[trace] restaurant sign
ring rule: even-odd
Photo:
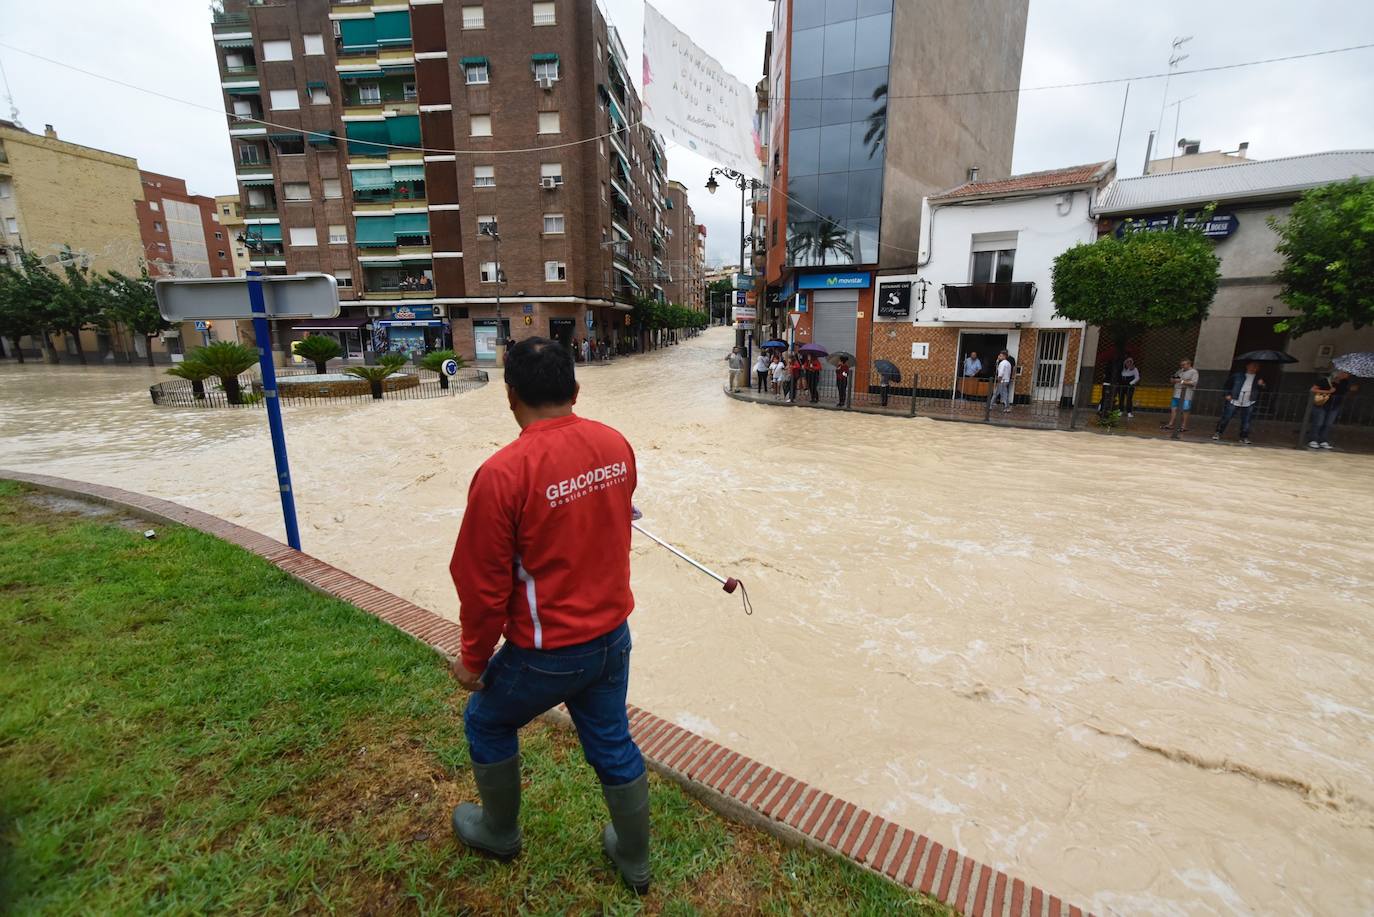
[[[910,299],[911,287],[909,283],[889,283],[880,285],[877,312],[878,319],[904,319],[910,317]]]
[[[1215,213],[1205,219],[1201,212],[1182,215],[1182,226],[1186,229],[1200,229],[1204,236],[1214,239],[1223,239],[1234,233],[1238,227],[1238,220],[1234,214]],[[1145,231],[1150,232],[1165,231],[1177,228],[1180,217],[1178,213],[1124,219],[1118,226],[1115,233],[1118,238],[1129,232]]]

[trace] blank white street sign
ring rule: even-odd
[[[156,280],[155,291],[160,313],[169,322],[224,319],[249,319],[253,317],[249,295],[249,277],[228,278],[169,278]],[[267,318],[335,318],[340,312],[336,279],[320,272],[290,275],[261,276]]]

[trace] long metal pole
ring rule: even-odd
[[[727,591],[733,592],[731,585],[735,580],[725,578],[706,567],[674,546],[649,532],[643,528],[636,522],[631,522],[632,528],[639,532],[684,561],[717,581],[726,587]]]
[[[266,315],[264,294],[260,271],[247,271],[247,277],[254,332],[258,345],[265,400],[288,545],[299,551],[301,547],[276,379],[270,340],[270,331]]]

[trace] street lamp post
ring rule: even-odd
[[[760,189],[766,186],[761,181],[749,177],[740,172],[722,167],[713,167],[710,172],[705,188],[713,195],[719,187],[716,176],[720,175],[737,186],[741,193],[739,265],[740,274],[745,273],[745,242],[752,238],[746,235],[746,220],[745,211],[746,191]],[[746,338],[745,332],[741,330],[737,332],[737,346],[743,346]]]

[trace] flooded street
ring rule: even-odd
[[[1374,481],[1368,456],[1238,448],[775,408],[734,402],[721,394],[729,334],[716,329],[677,348],[582,371],[579,413],[617,426],[637,449],[645,527],[748,586],[756,614],[643,538],[635,538],[634,703],[1101,913],[1367,913],[1374,909],[1374,659],[1374,568],[1369,557]],[[455,619],[456,601],[446,568],[473,469],[517,433],[499,383],[455,398],[286,409],[286,423],[304,550]],[[49,473],[128,488],[184,503],[284,540],[264,412],[154,408],[145,388],[162,374],[138,369],[15,366],[0,365],[0,468]]]

